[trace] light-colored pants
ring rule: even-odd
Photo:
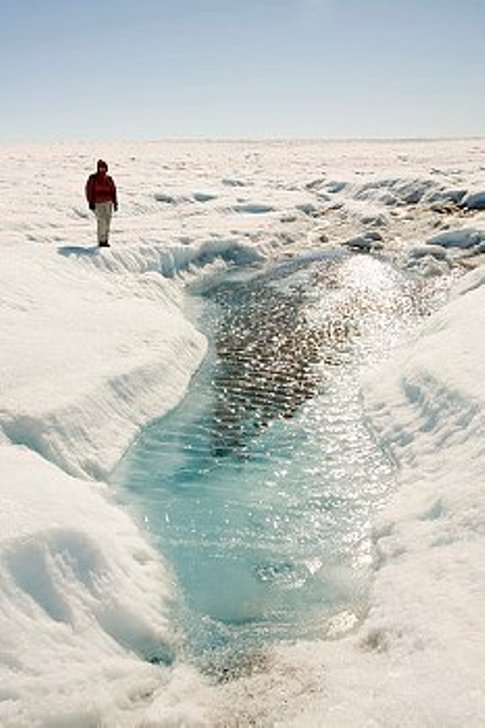
[[[98,244],[108,242],[110,225],[113,209],[113,202],[104,202],[102,203],[96,203],[95,208],[95,213],[97,220],[97,234]]]

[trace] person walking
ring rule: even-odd
[[[109,247],[109,235],[112,213],[118,209],[117,193],[116,186],[111,176],[107,175],[108,167],[106,162],[100,159],[97,163],[97,172],[90,175],[87,181],[85,190],[88,203],[90,210],[94,211],[97,219],[97,237],[99,247]]]

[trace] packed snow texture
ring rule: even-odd
[[[4,726],[211,726],[215,725],[370,726],[482,726],[485,722],[485,569],[482,556],[485,547],[484,440],[485,276],[481,267],[485,245],[485,144],[483,140],[401,142],[177,142],[29,145],[1,146],[2,192],[0,203],[0,331],[2,336],[0,422],[1,503],[0,516],[0,724]],[[375,582],[358,628],[338,639],[271,648],[261,669],[225,685],[209,685],[187,662],[169,616],[175,587],[170,570],[110,487],[102,483],[144,425],[178,404],[204,355],[206,342],[184,315],[184,284],[210,267],[275,259],[328,245],[344,245],[358,253],[388,255],[427,276],[463,270],[449,304],[427,321],[417,336],[365,377],[364,392],[370,421],[400,468],[399,488],[375,521]],[[119,189],[120,210],[113,220],[112,248],[100,251],[94,247],[95,225],[83,197],[84,182],[100,156],[107,159]]]

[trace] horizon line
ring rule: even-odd
[[[281,135],[269,136],[203,136],[129,137],[88,137],[84,138],[62,137],[54,139],[40,138],[8,139],[0,139],[0,146],[20,144],[48,145],[53,144],[86,144],[101,143],[105,144],[122,143],[202,143],[262,143],[266,142],[277,143],[320,143],[327,142],[332,143],[367,142],[428,142],[451,141],[469,141],[485,139],[485,134],[476,134],[468,135],[437,135],[395,136],[352,136],[350,137],[286,136]]]

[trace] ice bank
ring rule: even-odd
[[[366,384],[366,401],[369,414],[382,439],[400,465],[399,488],[375,523],[376,574],[367,614],[356,634],[334,643],[303,645],[289,650],[294,659],[307,666],[308,675],[320,675],[321,687],[310,699],[311,708],[302,706],[291,720],[282,720],[280,725],[303,726],[482,726],[485,719],[485,680],[482,661],[485,653],[485,564],[485,492],[482,484],[485,470],[485,380],[482,373],[485,354],[485,277],[481,268],[469,273],[458,285],[453,300],[430,320],[418,339],[400,351],[388,365],[370,375]]]
[[[96,481],[111,469],[143,423],[177,404],[204,352],[206,342],[181,315],[177,290],[161,277],[120,268],[108,275],[92,259],[99,253],[88,249],[71,259],[51,247],[11,245],[3,241],[1,327],[2,342],[0,428],[0,725],[5,726],[50,726],[133,725],[134,716],[173,672],[168,666],[177,656],[178,646],[168,615],[174,591],[170,571],[105,485]]]
[[[116,714],[116,725],[123,725],[123,713],[131,714],[160,684],[162,667],[150,664],[149,660],[169,661],[175,648],[167,613],[172,592],[171,577],[158,556],[142,538],[129,517],[111,502],[105,486],[72,478],[27,448],[4,445],[0,447],[1,494],[0,531],[2,535],[0,547],[0,722],[2,726],[46,725],[79,726],[98,725]]]
[[[82,254],[65,257],[46,247],[9,247],[4,250],[0,323],[4,350],[9,354],[2,362],[2,406],[0,412],[0,431],[10,442],[26,445],[72,474],[84,477],[103,477],[111,470],[142,424],[178,403],[205,351],[205,340],[181,315],[177,289],[159,275],[129,269],[130,258],[107,275],[97,250],[88,249]]]

